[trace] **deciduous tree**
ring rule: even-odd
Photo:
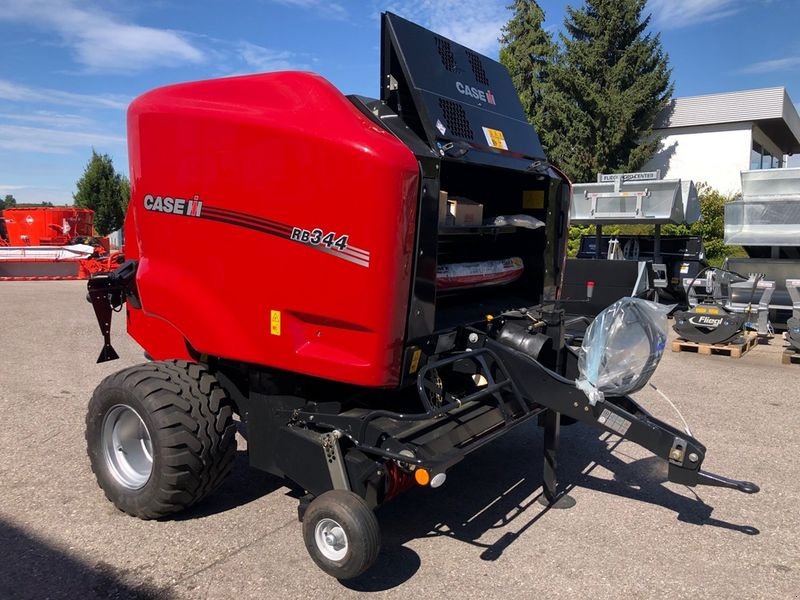
[[[77,183],[77,190],[73,197],[76,206],[95,210],[94,224],[96,232],[100,235],[105,235],[118,229],[122,226],[130,192],[130,185],[126,178],[115,171],[112,160],[107,154],[99,154],[92,149],[92,155],[81,178]]]

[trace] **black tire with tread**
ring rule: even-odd
[[[303,517],[303,536],[306,547],[312,559],[326,573],[340,580],[351,579],[360,575],[368,569],[377,559],[380,548],[380,530],[376,516],[361,497],[351,492],[343,490],[332,490],[322,494],[313,500],[307,508]],[[324,556],[317,547],[315,539],[315,529],[318,522],[325,518],[332,519],[341,525],[348,539],[348,552],[341,561],[333,561]]]
[[[215,377],[203,365],[182,361],[157,361],[134,366],[111,375],[101,382],[92,396],[86,418],[86,442],[92,469],[107,498],[120,510],[143,519],[161,518],[189,507],[201,500],[219,486],[231,470],[236,451],[236,428],[233,418],[233,406]],[[142,488],[133,491],[119,484],[108,470],[101,437],[104,418],[111,408],[120,404],[130,406],[141,416],[150,434],[153,447],[153,469],[150,478]]]

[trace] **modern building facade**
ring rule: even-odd
[[[745,170],[781,168],[786,167],[794,154],[800,154],[800,115],[783,87],[776,87],[728,93],[676,98],[657,121],[656,133],[662,140],[660,151],[642,170],[660,169],[663,177],[704,182],[723,193],[737,193],[741,191],[740,172]]]

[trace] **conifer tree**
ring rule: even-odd
[[[550,35],[543,27],[545,15],[538,3],[534,0],[516,0],[508,8],[514,11],[513,16],[503,28],[501,38],[500,61],[509,71],[527,116],[538,132],[543,123],[544,99],[546,94],[547,72],[557,55],[557,48]]]
[[[580,8],[567,7],[565,33],[560,36],[564,49],[558,60],[548,71],[548,94],[544,98],[543,122],[540,128],[540,136],[551,161],[561,166],[574,181],[592,181],[598,172],[629,172],[639,170],[657,151],[659,141],[652,135],[654,122],[658,113],[669,105],[673,89],[667,55],[662,50],[659,34],[647,32],[650,16],[642,16],[647,0],[585,0]]]

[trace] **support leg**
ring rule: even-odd
[[[576,501],[565,493],[559,493],[557,478],[557,456],[560,439],[560,413],[553,410],[549,410],[544,413],[544,454],[543,477],[543,493],[538,502],[551,508],[564,509],[573,507]]]

